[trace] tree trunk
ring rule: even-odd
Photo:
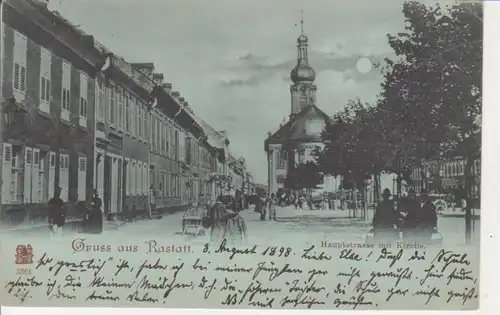
[[[367,220],[368,206],[367,208],[368,199],[367,201],[368,192],[368,188],[366,184],[363,190],[363,220]]]
[[[427,174],[422,163],[420,163],[420,171],[421,175],[420,188],[420,194],[422,194],[427,185]]]
[[[472,242],[472,191],[471,193],[472,187],[471,183],[472,178],[471,173],[473,163],[473,159],[468,155],[466,158],[466,163],[464,171],[465,186],[464,188],[466,196],[465,197],[466,202],[465,219],[465,235],[466,243],[469,244]]]
[[[354,180],[353,188],[354,186],[353,191],[354,208],[353,211],[353,217],[356,217],[357,215],[358,206],[357,201],[357,191],[358,191],[356,186],[356,182]]]
[[[401,197],[402,191],[402,175],[400,172],[397,176],[396,180],[397,188],[397,196],[398,198]]]
[[[375,204],[378,204],[380,201],[380,194],[381,196],[380,187],[380,176],[378,173],[374,175],[374,185],[373,200]]]

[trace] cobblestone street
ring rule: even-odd
[[[250,209],[240,213],[247,223],[249,238],[249,242],[257,244],[274,242],[296,244],[307,242],[312,243],[318,243],[323,240],[331,241],[363,242],[366,234],[371,228],[370,222],[374,210],[368,210],[368,220],[363,220],[359,218],[348,218],[348,211],[332,210],[296,210],[290,207],[283,208],[277,207],[277,221],[261,221],[259,214]],[[115,239],[127,240],[132,238],[146,241],[150,239],[162,240],[177,243],[203,244],[208,241],[208,229],[204,235],[195,236],[191,235],[182,235],[181,227],[183,212],[179,212],[153,220],[143,220],[127,223],[116,229],[108,229],[100,235],[85,235],[69,231],[65,231],[65,237],[73,238],[78,235],[94,239],[111,237]],[[444,244],[454,245],[465,243],[465,223],[463,218],[449,217],[438,217],[438,230],[442,235]],[[45,229],[20,232],[23,236],[49,238],[49,233]],[[480,221],[476,219],[472,242],[479,244],[480,230]]]

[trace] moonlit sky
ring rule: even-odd
[[[231,142],[230,150],[236,157],[243,156],[256,182],[267,183],[267,169],[264,141],[268,132],[274,132],[290,113],[289,73],[296,63],[296,39],[300,32],[300,11],[304,9],[304,30],[309,39],[309,61],[317,73],[317,105],[329,115],[341,109],[349,99],[359,97],[364,101],[373,101],[380,90],[381,68],[373,68],[366,73],[357,70],[356,65],[367,65],[357,59],[367,57],[375,63],[383,61],[384,57],[394,58],[385,34],[404,32],[402,0],[381,1],[359,0],[316,0],[312,1],[280,0],[265,1],[235,0],[50,0],[49,8],[58,11],[65,17],[115,53],[129,62],[154,62],[156,71],[165,73],[165,82],[171,82],[174,90],[178,90],[197,114],[216,129],[227,131]]]

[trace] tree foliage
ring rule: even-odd
[[[323,149],[315,152],[316,161],[323,172],[330,175],[344,177],[343,186],[349,186],[355,184],[358,188],[364,186],[364,181],[372,175],[381,172],[385,166],[384,157],[386,153],[385,143],[383,143],[380,129],[381,125],[377,123],[378,116],[375,109],[357,99],[356,101],[349,101],[348,105],[341,111],[334,116],[332,124],[326,127],[322,135],[323,141],[327,144]]]
[[[344,176],[358,182],[369,176],[384,172],[398,174],[398,179],[409,181],[411,170],[422,165],[423,161],[458,156],[464,157],[470,167],[480,154],[481,111],[482,25],[482,4],[459,4],[448,7],[428,6],[415,1],[409,1],[402,6],[406,24],[404,32],[388,36],[388,42],[397,57],[393,60],[386,59],[381,92],[376,103],[372,105],[364,104],[359,100],[349,102],[344,110],[335,115],[334,124],[325,129],[323,137],[326,147],[316,153],[316,160],[321,169],[328,174]]]
[[[300,164],[294,168],[290,170],[285,178],[284,184],[285,188],[290,189],[314,189],[323,183],[324,176],[320,169],[318,165],[312,161],[308,161],[308,162]]]

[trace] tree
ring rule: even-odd
[[[393,127],[394,132],[390,140],[394,146],[394,158],[391,164],[398,175],[425,159],[437,159],[450,156],[461,156],[466,160],[465,175],[466,190],[469,208],[465,218],[470,217],[470,201],[471,172],[474,161],[480,156],[480,137],[482,98],[481,94],[482,60],[482,3],[459,4],[444,8],[427,6],[414,1],[404,3],[403,10],[406,21],[406,32],[388,36],[389,44],[400,59],[393,61],[387,60],[387,70],[382,87],[380,110],[386,114]]]
[[[290,189],[314,189],[323,183],[324,178],[323,174],[317,164],[312,161],[308,161],[305,163],[303,163],[290,170],[285,178],[284,184],[285,188]]]
[[[315,152],[316,161],[324,173],[335,176],[342,176],[343,179],[342,184],[343,188],[352,189],[363,187],[366,179],[383,171],[385,166],[385,156],[386,152],[381,129],[382,128],[375,107],[363,103],[358,99],[354,101],[352,99],[343,110],[334,115],[334,120],[332,124],[326,127],[322,135],[323,140],[326,144],[324,148]]]

